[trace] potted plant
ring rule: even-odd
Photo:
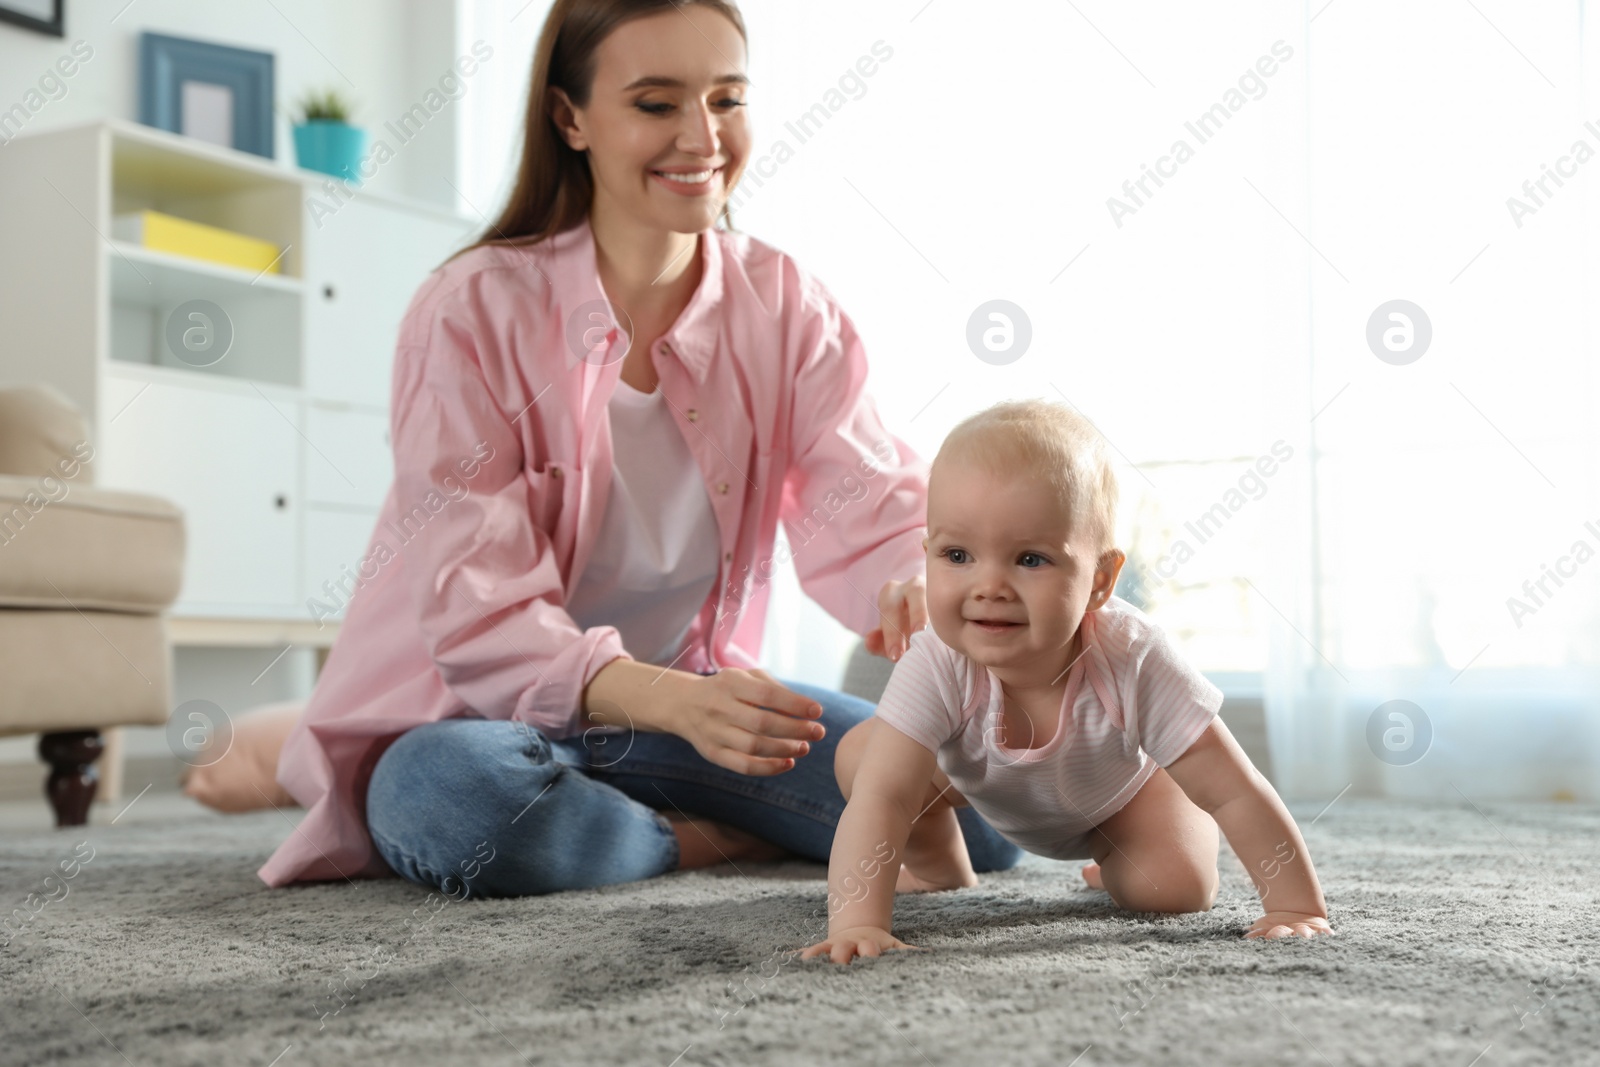
[[[367,131],[349,123],[351,104],[336,88],[308,92],[298,105],[300,119],[294,124],[293,133],[297,162],[303,168],[339,177],[351,184],[360,184],[359,164],[366,150]]]

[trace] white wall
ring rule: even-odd
[[[44,105],[29,117],[23,132],[110,116],[138,121],[139,33],[149,31],[274,53],[277,106],[276,161],[287,166],[294,160],[290,116],[294,104],[307,89],[338,88],[357,102],[353,121],[380,137],[384,125],[418,103],[456,59],[453,0],[274,0],[270,3],[224,3],[187,0],[69,0],[66,38],[53,38],[0,23],[0,113],[22,102],[78,40],[92,54],[58,90],[46,85]],[[394,159],[378,169],[369,186],[378,191],[454,206],[455,148],[457,108],[451,103],[432,115],[422,132],[402,145],[391,136]]]

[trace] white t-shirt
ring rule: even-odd
[[[1081,627],[1084,651],[1070,670],[1056,731],[1042,748],[1012,748],[1001,746],[1003,695],[999,678],[942,642],[930,627],[913,634],[907,653],[896,664],[875,715],[931,750],[952,784],[1000,834],[1030,852],[1057,859],[1087,858],[1087,832],[1123,807],[1158,768],[1175,762],[1208,726],[1222,704],[1222,692],[1176,653],[1163,631],[1142,612],[1114,596],[1102,608],[1085,614]]]
[[[638,661],[666,665],[680,652],[684,636],[712,591],[719,569],[719,532],[701,471],[689,450],[661,392],[642,393],[619,379],[608,405],[614,456],[613,478],[598,538],[583,572],[566,601],[567,611],[581,628],[610,624],[618,629],[624,648]]]

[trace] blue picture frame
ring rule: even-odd
[[[179,134],[183,132],[182,96],[184,83],[193,81],[223,86],[232,92],[232,147],[270,159],[275,157],[274,96],[274,54],[147,32],[140,37],[140,123]]]

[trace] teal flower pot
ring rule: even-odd
[[[335,176],[357,186],[362,182],[358,167],[366,150],[367,130],[338,121],[324,120],[312,120],[292,128],[298,165],[303,168]]]

